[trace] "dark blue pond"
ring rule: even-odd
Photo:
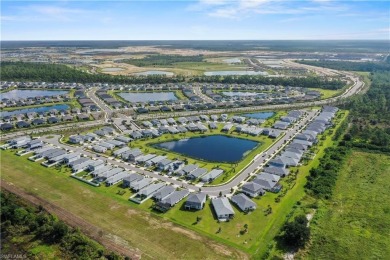
[[[259,112],[255,113],[251,113],[243,114],[243,116],[251,118],[260,119],[267,119],[271,117],[276,113],[273,112]]]
[[[247,152],[253,149],[259,144],[258,142],[239,138],[233,138],[222,135],[214,135],[210,136],[193,138],[155,144],[154,147],[169,150],[183,155],[208,161],[233,163],[241,160]]]
[[[30,112],[34,112],[38,113],[40,112],[44,112],[44,113],[54,109],[59,110],[57,111],[68,110],[70,107],[68,105],[64,104],[59,104],[57,105],[49,106],[37,107],[33,108],[21,109],[9,111],[4,111],[0,112],[1,117],[11,116],[19,114],[25,114]]]

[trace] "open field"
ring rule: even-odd
[[[69,177],[69,170],[64,168],[54,169],[47,169],[37,163],[32,163],[25,158],[13,155],[11,151],[2,151],[2,179],[22,188],[28,192],[48,200],[108,232],[124,239],[124,243],[145,253],[142,258],[153,258],[158,257],[162,259],[170,258],[175,259],[180,258],[195,259],[204,258],[208,259],[231,258],[245,259],[247,255],[243,251],[255,256],[261,256],[266,252],[269,245],[273,246],[273,240],[279,231],[293,207],[305,194],[303,187],[310,169],[318,164],[325,148],[333,145],[332,136],[335,129],[330,129],[325,132],[326,139],[321,141],[321,146],[317,148],[317,156],[306,165],[301,166],[295,179],[295,173],[281,181],[285,189],[279,194],[268,193],[259,199],[254,200],[257,205],[257,210],[248,214],[241,212],[235,207],[236,217],[228,223],[218,223],[214,217],[208,200],[205,209],[197,212],[190,212],[181,210],[182,202],[165,214],[158,213],[152,210],[152,201],[147,201],[140,206],[128,201],[131,191],[123,189],[117,185],[109,187],[93,187]],[[248,224],[249,233],[239,234],[245,224]],[[343,113],[341,118],[337,119],[338,123],[346,118],[347,113]],[[271,214],[264,213],[269,206],[273,209]],[[198,224],[194,224],[197,216],[203,218]],[[231,248],[221,245],[213,240],[232,246]],[[211,240],[195,233],[192,230],[213,239]],[[121,196],[118,191],[126,191]],[[186,226],[188,230],[179,226]],[[220,226],[221,232],[217,233]],[[280,201],[276,202],[277,197]]]
[[[298,258],[305,259],[387,259],[390,255],[390,196],[389,192],[390,184],[390,156],[381,154],[353,151],[347,159],[339,175],[334,191],[333,198],[320,206],[311,224],[312,236],[308,250],[300,253]]]
[[[230,64],[226,63],[221,60],[220,62],[209,62],[205,61],[199,62],[177,62],[172,65],[163,66],[159,66],[139,67],[131,64],[123,63],[118,63],[106,62],[103,64],[98,66],[96,71],[101,72],[103,68],[119,68],[124,69],[120,71],[110,72],[105,72],[103,73],[114,75],[125,75],[152,70],[170,71],[177,75],[191,76],[202,75],[206,71],[231,70],[244,70],[248,68],[243,64]]]

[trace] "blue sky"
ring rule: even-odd
[[[390,1],[367,1],[291,0],[287,1],[277,0],[245,0],[151,1],[87,1],[74,1],[70,0],[56,1],[35,1],[1,0],[1,40],[205,40],[222,40],[226,39],[243,40],[316,39],[390,39]]]

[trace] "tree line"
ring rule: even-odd
[[[342,88],[345,86],[345,82],[339,78],[333,77],[332,78],[328,77],[311,76],[303,77],[269,77],[254,75],[256,76],[250,75],[235,76],[203,76],[195,77],[190,81],[197,82],[213,83],[232,84],[254,84],[277,85],[290,86],[306,88],[318,88],[332,90],[337,90]]]
[[[174,55],[166,55],[159,54],[155,55],[150,55],[140,59],[128,59],[122,60],[119,62],[131,64],[140,67],[162,66],[171,66],[175,63],[182,62],[202,62],[203,60],[203,56],[201,55],[188,56]]]
[[[387,71],[378,71],[370,74],[371,85],[368,91],[364,94],[351,98],[349,102],[343,105],[343,108],[350,109],[350,118],[351,126],[343,141],[347,145],[370,150],[376,150],[389,153],[390,151],[390,73]]]
[[[167,77],[163,75],[156,75],[131,77],[127,76],[115,76],[101,73],[95,74],[90,74],[79,70],[74,67],[70,67],[65,65],[59,64],[28,63],[25,62],[0,62],[0,68],[1,76],[3,81],[33,81],[56,82],[96,83],[127,84],[157,84],[181,82],[185,79],[179,76],[173,77]]]
[[[41,207],[36,207],[29,205],[14,194],[3,191],[0,192],[1,206],[1,230],[3,249],[7,248],[5,244],[12,239],[17,239],[26,235],[34,237],[27,243],[41,242],[39,243],[57,248],[60,254],[59,258],[68,259],[106,259],[111,260],[124,258],[112,252],[107,252],[101,245],[85,236],[77,229],[71,228],[62,221],[57,219],[52,215],[48,213]],[[23,252],[24,243],[22,248],[17,248],[18,254],[23,253],[29,258],[36,257],[29,252]],[[14,246],[9,248],[18,247],[18,243],[11,242]],[[13,252],[2,251],[3,254],[13,254]]]
[[[337,70],[354,71],[363,71],[367,72],[380,71],[386,71],[384,70],[390,71],[390,64],[387,59],[387,62],[354,62],[344,61],[322,60],[314,61],[312,60],[299,60],[296,62],[303,64],[314,66],[323,67]]]
[[[308,88],[318,88],[335,90],[344,87],[345,83],[339,78],[330,78],[314,76],[302,77],[298,78],[294,77],[287,78],[283,77],[274,78],[259,76],[244,75],[242,76],[202,76],[189,78],[182,76],[167,77],[163,75],[151,75],[146,77],[134,76],[115,76],[101,73],[97,74],[90,74],[68,66],[60,64],[26,63],[27,62],[0,62],[0,68],[1,76],[3,81],[34,81],[57,82],[97,83],[126,84],[164,84],[168,83],[193,82],[218,83],[227,84],[262,84],[290,86]]]

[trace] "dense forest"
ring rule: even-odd
[[[380,72],[375,72],[370,74],[371,85],[366,94],[354,97],[347,103],[343,107],[351,110],[350,116],[351,126],[348,133],[344,138],[344,141],[351,145],[361,148],[379,150],[385,152],[390,152],[390,74],[387,70]]]
[[[174,63],[183,62],[202,62],[203,60],[203,56],[201,55],[192,56],[170,55],[164,55],[160,54],[158,55],[150,55],[145,57],[141,59],[131,59],[121,60],[120,62],[131,64],[140,67],[162,66],[170,66],[174,64]]]
[[[340,146],[332,147],[326,148],[324,156],[320,160],[319,166],[311,169],[310,174],[307,178],[307,182],[305,187],[310,194],[316,197],[321,198],[329,199],[331,197],[333,188],[336,182],[339,170],[342,166],[342,163],[347,154],[349,149],[346,147]]]
[[[17,196],[7,192],[2,191],[0,194],[1,202],[1,225],[2,247],[2,255],[11,254],[26,255],[26,257],[31,259],[37,257],[44,260],[44,256],[35,254],[28,250],[29,245],[36,244],[55,247],[60,251],[56,253],[56,258],[63,259],[124,259],[112,252],[107,252],[102,246],[84,235],[78,230],[70,227],[45,211],[40,207],[34,207],[27,204]],[[11,242],[12,247],[6,246]]]
[[[7,81],[34,81],[59,82],[96,83],[94,82],[119,84],[143,84],[147,83],[151,84],[172,83],[185,82],[183,81],[198,82],[220,83],[229,84],[233,83],[242,84],[268,84],[301,87],[319,88],[335,90],[344,87],[345,83],[341,80],[337,78],[326,78],[313,76],[302,78],[293,77],[289,78],[282,77],[276,78],[272,78],[260,76],[251,76],[247,75],[241,76],[207,76],[188,78],[179,76],[173,77],[159,76],[161,75],[142,77],[115,76],[104,74],[90,74],[64,65],[56,64],[52,64],[13,62],[1,62],[0,67],[2,80]]]
[[[56,82],[66,82],[89,83],[101,82],[102,83],[125,84],[146,84],[144,83],[156,84],[172,82],[180,82],[184,80],[182,77],[168,77],[161,75],[154,75],[143,77],[114,76],[105,74],[89,74],[65,65],[55,64],[29,63],[19,62],[1,62],[0,67],[1,79],[4,81],[33,81]]]
[[[390,71],[390,63],[388,62],[354,62],[344,61],[322,60],[315,61],[309,60],[299,60],[296,62],[303,64],[315,66],[328,68],[337,70],[354,71],[362,71],[366,72],[381,71]]]

